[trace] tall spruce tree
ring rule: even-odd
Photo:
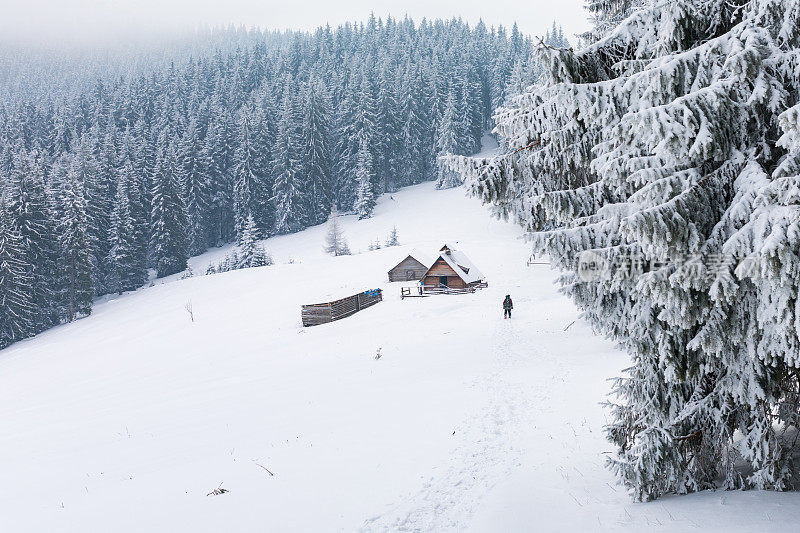
[[[110,181],[102,175],[95,151],[98,142],[94,132],[88,132],[83,136],[77,151],[73,165],[78,178],[82,183],[86,205],[87,227],[87,237],[89,245],[89,252],[92,268],[93,287],[96,295],[102,295],[109,292],[108,277],[109,273],[107,260],[110,249],[110,218],[113,201],[113,196],[109,196],[108,185]]]
[[[271,264],[271,260],[262,247],[258,242],[260,237],[258,228],[254,218],[251,214],[245,224],[239,245],[240,251],[238,255],[239,264],[237,268],[249,268],[265,266]]]
[[[359,146],[359,125],[356,120],[357,114],[356,102],[358,97],[355,88],[355,84],[351,79],[351,83],[344,88],[344,94],[338,106],[336,122],[336,134],[337,142],[335,152],[336,163],[335,195],[337,207],[344,210],[350,210],[355,202],[357,185],[354,172]]]
[[[66,272],[65,279],[64,299],[66,310],[66,320],[72,321],[81,315],[90,315],[94,293],[88,231],[88,218],[83,184],[79,177],[81,172],[80,163],[72,162],[63,186],[58,192],[61,215],[58,225],[62,255]]]
[[[333,201],[331,139],[331,106],[325,84],[318,78],[314,77],[308,84],[303,112],[302,134],[303,148],[303,162],[305,181],[305,189],[306,205],[304,225],[314,225],[323,222],[326,218],[326,211]]]
[[[424,93],[424,85],[419,67],[413,70],[410,64],[406,70],[401,90],[400,105],[400,111],[402,134],[401,152],[398,158],[405,163],[401,167],[403,178],[400,185],[407,185],[417,183],[428,179],[428,171],[426,142],[430,125]]]
[[[544,83],[497,112],[498,127],[509,153],[497,158],[454,162],[466,175],[470,191],[529,228],[534,246],[565,272],[559,281],[597,330],[616,340],[631,356],[634,364],[613,386],[607,435],[617,449],[608,464],[637,499],[652,499],[666,493],[683,493],[717,486],[787,489],[795,479],[791,460],[798,452],[793,434],[800,421],[800,347],[799,330],[800,240],[800,71],[792,59],[800,53],[800,3],[796,0],[723,1],[719,0],[678,0],[635,9],[639,2],[591,2],[598,21],[589,46],[580,51],[544,47],[539,54],[547,73]],[[587,270],[587,265],[606,265],[599,271]]]
[[[26,255],[22,236],[15,225],[8,207],[5,194],[0,191],[0,349],[35,333],[35,320],[36,304],[30,290],[31,282],[31,266],[25,261]]]
[[[252,141],[254,148],[251,164],[254,174],[260,178],[260,191],[256,198],[256,211],[254,215],[254,219],[261,235],[265,237],[271,234],[275,224],[275,213],[271,198],[273,188],[272,175],[272,148],[276,138],[275,113],[274,106],[267,99],[271,96],[266,92],[255,106],[252,117]]]
[[[266,216],[263,211],[268,208],[267,201],[270,191],[267,190],[267,177],[265,173],[268,169],[258,166],[261,157],[258,152],[267,148],[256,144],[251,123],[251,110],[243,109],[241,116],[241,122],[234,174],[234,215],[237,238],[240,245],[243,241],[244,232],[250,218],[263,220]]]
[[[358,154],[358,161],[356,169],[356,177],[358,185],[356,202],[354,207],[359,219],[362,219],[371,217],[376,203],[376,194],[374,181],[375,165],[372,156],[372,151],[366,138],[362,138],[360,148]]]
[[[456,104],[455,94],[451,91],[448,97],[443,116],[441,120],[437,134],[437,147],[440,157],[444,157],[457,152],[459,145],[458,141],[460,124],[459,121],[459,115]],[[438,165],[438,176],[436,184],[436,188],[441,189],[451,188],[461,185],[461,180],[458,174],[451,169],[445,160],[439,158]]]
[[[177,158],[174,147],[167,144],[167,131],[162,131],[159,140],[159,154],[153,181],[151,227],[151,244],[153,260],[159,278],[180,272],[186,268],[188,255],[186,229],[187,225],[185,208],[180,193]]]
[[[50,194],[46,187],[43,172],[33,153],[20,152],[15,160],[7,199],[10,215],[21,240],[24,256],[20,257],[29,269],[27,276],[30,281],[29,292],[34,306],[33,319],[35,333],[50,327],[58,322],[58,316],[55,304],[55,295],[58,291],[57,263],[58,259],[58,250],[55,229],[55,222],[51,209]]]
[[[376,134],[375,141],[375,153],[377,157],[375,162],[378,191],[387,192],[396,190],[401,166],[401,147],[403,130],[400,121],[400,112],[396,94],[398,87],[397,79],[388,67],[380,74],[381,78],[376,104],[377,108],[375,119]]]
[[[302,226],[302,221],[305,217],[301,183],[302,155],[301,146],[296,127],[296,106],[287,88],[284,95],[276,140],[273,150],[273,196],[272,201],[275,208],[276,218],[275,233],[287,233],[299,230]]]
[[[211,201],[209,177],[211,165],[210,156],[203,148],[198,129],[197,120],[191,120],[188,125],[179,145],[178,157],[179,163],[181,191],[184,203],[186,207],[188,250],[191,255],[197,255],[204,252],[209,244],[209,224],[208,217]]]
[[[137,231],[132,212],[130,195],[131,188],[135,185],[132,166],[129,161],[120,171],[111,219],[111,238],[110,263],[113,267],[113,280],[117,292],[122,293],[126,291],[134,290],[144,284],[147,279],[147,268],[139,253],[137,239]]]

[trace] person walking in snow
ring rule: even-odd
[[[513,308],[513,303],[511,298],[510,295],[506,295],[506,296],[503,302],[504,315],[504,319],[510,318],[511,316],[511,311]]]

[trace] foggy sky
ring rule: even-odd
[[[242,24],[272,29],[290,29],[311,30],[328,22],[333,27],[347,21],[365,21],[371,11],[384,18],[388,14],[401,19],[406,13],[418,22],[423,18],[447,18],[458,16],[473,23],[482,18],[487,26],[505,25],[509,27],[516,21],[524,34],[543,35],[555,19],[564,27],[565,34],[574,45],[574,35],[588,28],[582,0],[428,0],[351,0],[279,2],[264,0],[0,0],[0,39],[19,41],[28,44],[66,45],[70,44],[89,45],[151,33],[171,33],[204,25]]]

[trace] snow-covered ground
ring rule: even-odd
[[[712,492],[634,504],[603,467],[604,453],[612,449],[601,434],[606,415],[601,406],[610,378],[627,365],[627,357],[590,331],[571,304],[552,285],[555,274],[545,266],[527,266],[528,250],[516,226],[489,219],[485,209],[458,190],[436,191],[427,183],[382,198],[372,220],[343,219],[343,228],[356,256],[333,258],[322,253],[324,226],[265,241],[277,265],[165,283],[98,304],[92,317],[52,330],[0,353],[0,531],[451,531],[590,531],[594,530],[721,531],[793,530],[800,510],[800,495],[759,492]],[[400,284],[387,282],[386,272],[413,248],[432,254],[446,242],[464,251],[487,276],[490,287],[475,294],[400,300]],[[300,326],[300,304],[326,301],[376,287],[384,289],[385,301],[342,321],[306,329]],[[369,242],[384,238],[396,224],[403,247],[366,252]],[[196,273],[226,253],[222,248],[191,261]],[[512,320],[502,320],[501,300],[509,292],[516,304]],[[229,493],[206,496],[219,486]],[[190,301],[195,322],[184,307]]]

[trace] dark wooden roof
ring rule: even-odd
[[[420,266],[425,269],[429,268],[423,263],[419,260],[414,257],[414,256],[410,254],[407,256],[391,269],[390,268],[390,272],[402,266],[406,261],[410,259],[415,262]]]

